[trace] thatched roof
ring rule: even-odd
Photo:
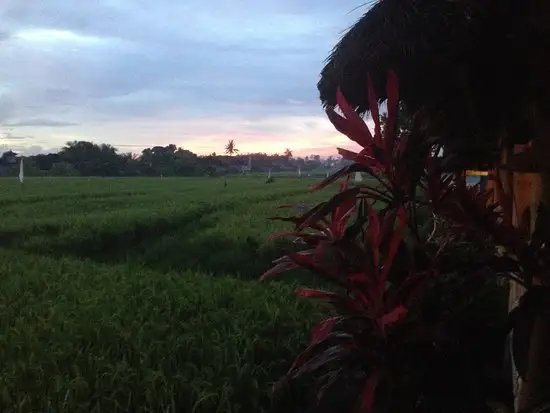
[[[384,97],[385,76],[388,69],[395,70],[400,80],[400,95],[409,112],[414,113],[421,109],[426,117],[430,133],[442,137],[450,148],[464,158],[475,153],[482,160],[487,160],[496,149],[499,136],[518,142],[528,140],[536,134],[535,119],[550,118],[550,10],[550,1],[542,0],[379,0],[343,37],[333,50],[323,71],[318,86],[323,105],[334,106],[336,88],[340,87],[346,99],[362,113],[367,111],[367,74],[370,73],[378,96]]]

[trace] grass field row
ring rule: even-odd
[[[269,383],[278,378],[304,343],[308,327],[322,310],[292,296],[293,280],[259,284],[258,277],[282,251],[280,245],[265,241],[270,233],[285,228],[281,223],[267,220],[281,203],[315,203],[328,193],[308,194],[312,180],[286,179],[266,185],[263,178],[231,178],[225,188],[222,179],[59,179],[27,179],[22,189],[15,180],[0,180],[0,412],[259,412],[269,410]]]
[[[267,393],[269,382],[282,374],[303,339],[315,309],[292,296],[291,288],[281,283],[266,285],[191,271],[164,274],[128,265],[103,265],[84,260],[57,259],[0,249],[1,296],[0,301],[0,358],[2,362],[0,378],[0,411],[103,412],[132,411],[177,412],[241,412],[260,411],[269,405]]]

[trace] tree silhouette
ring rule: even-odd
[[[229,140],[227,145],[225,147],[225,153],[231,156],[234,154],[238,153],[239,151],[236,147],[235,141],[232,139],[230,140]]]
[[[292,158],[293,154],[292,150],[288,148],[286,148],[284,152],[284,156],[288,158]]]
[[[201,176],[219,173],[233,173],[242,172],[240,166],[246,159],[253,160],[256,170],[266,172],[283,160],[289,161],[288,152],[284,155],[261,153],[254,153],[243,156],[238,165],[234,156],[229,163],[226,155],[214,152],[207,155],[198,155],[186,149],[180,148],[173,144],[163,146],[157,145],[143,149],[140,153],[128,153],[120,152],[111,144],[98,144],[86,141],[73,141],[68,143],[57,153],[41,154],[25,157],[26,175],[31,176],[149,176]],[[0,153],[0,176],[17,176],[19,169],[16,152],[9,150]],[[310,170],[316,167],[313,163],[305,165],[303,158],[296,158],[295,163],[301,166],[303,171]],[[226,147],[228,154],[241,154],[236,147],[235,141],[231,140]]]

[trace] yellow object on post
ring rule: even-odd
[[[474,170],[466,170],[465,172],[466,176],[487,176],[489,175],[488,171]]]

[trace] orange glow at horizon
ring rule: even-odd
[[[79,140],[90,141],[97,144],[106,143],[118,148],[120,152],[140,153],[145,148],[173,144],[201,155],[207,155],[211,153],[223,154],[228,141],[233,139],[240,153],[254,153],[283,154],[288,147],[295,156],[307,156],[317,154],[324,157],[337,155],[338,146],[353,151],[359,150],[359,146],[345,136],[337,132],[327,119],[320,116],[311,117],[289,116],[265,118],[251,121],[235,117],[223,117],[182,120],[164,119],[147,120],[137,119],[127,122],[96,123],[78,127],[68,127],[61,129],[36,128],[28,127],[25,134],[33,138],[15,141],[12,149],[24,150],[34,145],[46,151],[53,149],[60,150],[68,141]]]
[[[303,157],[315,154],[324,157],[333,156],[337,156],[338,152],[337,148],[343,148],[354,151],[359,151],[361,148],[353,142],[348,140],[343,136],[341,139],[335,138],[333,143],[329,143],[325,141],[305,140],[296,140],[293,142],[286,142],[283,138],[277,139],[276,137],[271,141],[253,140],[236,137],[226,138],[217,137],[215,138],[207,138],[208,144],[204,144],[194,145],[190,142],[184,143],[182,142],[179,146],[201,155],[207,155],[214,152],[219,155],[223,154],[227,143],[230,139],[234,139],[239,154],[254,153],[279,154],[283,154],[287,148],[291,150],[294,156],[298,156]]]

